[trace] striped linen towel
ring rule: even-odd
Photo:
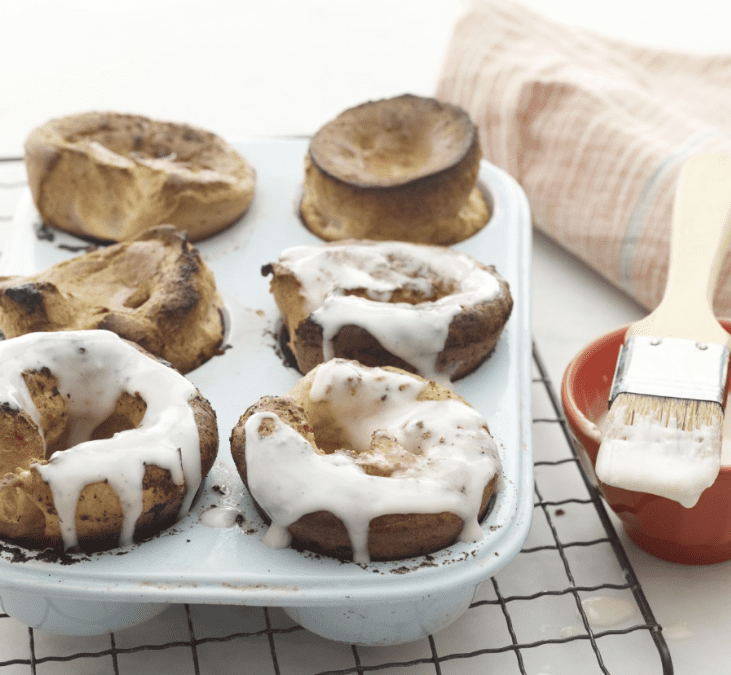
[[[731,55],[711,56],[670,52],[635,46],[585,30],[556,23],[510,0],[477,0],[456,24],[438,82],[436,96],[466,108],[479,128],[484,157],[509,173],[522,185],[530,201],[535,227],[547,234],[649,310],[656,306],[662,295],[666,276],[673,196],[679,167],[692,154],[707,150],[731,153]],[[721,270],[714,308],[719,316],[731,316],[731,263],[728,255]]]

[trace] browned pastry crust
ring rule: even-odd
[[[343,441],[341,426],[327,403],[312,400],[308,395],[316,374],[312,371],[304,377],[283,397],[264,396],[247,410],[235,426],[230,437],[231,453],[242,480],[247,486],[246,445],[245,423],[256,412],[271,412],[307,440],[315,453],[325,454],[347,446]],[[430,513],[386,514],[372,519],[369,526],[368,551],[371,561],[396,560],[433,553],[455,543],[462,530],[465,521],[455,514],[447,512]],[[301,517],[288,528],[296,547],[342,559],[352,559],[353,552],[346,528],[341,519],[327,511],[317,511]],[[389,476],[398,468],[401,461],[409,461],[398,456],[388,456],[386,465],[364,456],[357,461],[366,472],[374,475]],[[464,398],[431,380],[419,397],[420,400],[438,400],[455,399],[465,403]],[[485,485],[478,516],[480,521],[484,518],[497,484],[497,474]],[[265,426],[271,423],[264,418],[259,430],[260,434],[272,433]],[[272,458],[272,470],[276,470],[276,458]],[[406,372],[396,368],[387,368],[396,372]],[[267,514],[260,510],[265,520],[269,520]]]
[[[494,266],[487,266],[475,261],[476,265],[489,272],[498,282],[499,292],[493,299],[475,304],[461,304],[460,310],[450,322],[447,338],[436,359],[435,372],[447,375],[452,382],[471,373],[487,359],[494,349],[512,312],[513,300],[508,282],[498,273]],[[262,272],[272,275],[270,289],[281,315],[288,337],[288,345],[301,373],[306,373],[324,361],[323,340],[323,328],[312,316],[317,307],[310,312],[305,309],[306,292],[299,277],[285,264],[277,262],[265,266]],[[333,357],[357,360],[365,366],[391,366],[424,376],[413,363],[391,352],[379,342],[378,337],[359,325],[343,325],[332,340]],[[430,279],[432,288],[436,289],[436,293],[427,297],[409,289],[395,292],[389,302],[412,304],[416,312],[420,303],[432,302],[456,292],[448,280]],[[335,248],[351,244],[366,245],[370,242],[343,241],[324,245]],[[366,296],[366,288],[348,294]]]
[[[169,361],[182,373],[187,373],[220,352],[224,334],[223,302],[217,290],[213,273],[182,232],[171,226],[160,226],[145,231],[133,240],[108,246],[59,263],[37,274],[25,277],[0,277],[0,327],[7,338],[34,332],[89,329],[106,329],[140,345],[150,352]]]
[[[405,241],[449,245],[463,240],[480,230],[489,220],[489,207],[477,184],[481,155],[477,128],[463,109],[435,99],[403,95],[393,98],[367,102],[347,110],[322,127],[312,139],[305,161],[305,182],[300,214],[308,228],[324,240],[330,241],[350,238]]]
[[[58,548],[63,546],[58,517],[50,488],[33,464],[44,464],[54,451],[66,449],[69,428],[68,401],[58,392],[56,378],[47,367],[39,371],[24,372],[23,376],[40,417],[42,433],[27,411],[4,408],[0,409],[0,536],[20,545],[33,549]],[[120,500],[107,482],[94,482],[83,488],[79,497],[76,513],[76,527],[80,549],[87,551],[103,550],[117,546],[124,516]],[[134,541],[144,540],[175,523],[187,490],[187,484],[175,485],[168,470],[148,463],[143,476],[143,510],[136,524]],[[190,402],[198,429],[201,458],[201,474],[204,478],[211,469],[217,455],[219,441],[216,416],[208,401],[199,393]],[[133,396],[125,392],[118,398],[115,410],[108,419],[95,429],[92,439],[111,438],[115,433],[138,427],[148,405],[139,395]],[[149,359],[154,357],[138,347]],[[44,437],[47,448],[44,454]]]
[[[76,235],[106,241],[124,241],[153,226],[166,223],[187,231],[190,239],[196,241],[212,235],[235,222],[249,207],[255,193],[255,171],[242,156],[220,138],[205,130],[187,125],[153,120],[142,116],[107,112],[90,112],[51,120],[32,131],[25,142],[25,157],[29,183],[35,204],[45,224]]]

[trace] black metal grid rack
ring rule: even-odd
[[[32,630],[0,612],[0,675],[59,673],[126,673],[155,672],[159,675],[205,675],[215,673],[271,673],[275,675],[340,675],[376,672],[409,675],[468,675],[479,673],[537,675],[544,672],[625,675],[674,672],[665,640],[597,491],[585,476],[570,440],[558,399],[538,350],[534,345],[532,394],[535,483],[533,526],[523,549],[506,568],[482,585],[466,614],[445,630],[420,642],[396,647],[364,647],[327,642],[292,623],[281,610],[264,608],[175,605],[148,623],[113,634],[84,638],[66,638]],[[21,159],[0,160],[0,228],[8,226],[25,181]],[[614,602],[625,614],[602,626],[591,613],[591,599]]]

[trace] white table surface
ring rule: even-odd
[[[254,3],[249,0],[128,0],[122,4],[72,0],[61,3],[28,0],[0,3],[0,157],[22,156],[22,143],[30,128],[54,116],[91,109],[121,110],[201,125],[228,139],[310,134],[342,109],[366,100],[409,92],[431,96],[452,25],[465,6],[457,0],[370,0],[364,3],[347,0],[276,0]],[[684,675],[729,673],[731,609],[731,563],[702,567],[688,567],[661,562],[637,549],[619,533],[657,620],[663,627],[684,628],[682,639],[666,635],[677,673]],[[591,338],[643,315],[637,306],[538,233],[533,246],[533,335],[556,388],[569,360]],[[675,10],[659,0],[616,0],[612,3],[589,3],[576,0],[524,0],[526,4],[554,18],[654,46],[707,51],[727,51],[731,48],[730,11],[716,0],[696,0]],[[0,620],[0,662],[23,650],[16,646],[27,639],[27,629],[10,619]],[[584,672],[581,665],[555,649],[528,672],[555,675]],[[122,672],[165,672],[165,656],[151,653]],[[80,673],[78,663],[58,663],[38,672]],[[453,662],[441,672],[469,673],[477,666]],[[0,669],[0,674],[31,672],[26,664]],[[247,672],[243,661],[240,670],[206,670],[203,658],[200,672]],[[69,650],[83,651],[92,647],[77,639]],[[82,672],[111,672],[93,663]],[[394,672],[434,672],[402,668]]]

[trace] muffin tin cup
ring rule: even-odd
[[[0,542],[0,600],[6,613],[31,627],[64,634],[88,635],[117,630],[147,620],[174,603],[278,606],[304,628],[330,639],[353,643],[380,645],[408,642],[442,629],[464,614],[480,584],[508,563],[519,552],[531,525],[533,493],[531,430],[531,346],[529,293],[531,221],[525,194],[511,177],[483,160],[479,180],[493,210],[491,220],[481,232],[453,247],[495,267],[509,281],[516,306],[492,356],[472,374],[452,386],[486,417],[503,461],[503,484],[482,527],[481,541],[459,542],[430,556],[360,565],[292,549],[272,550],[262,540],[267,528],[234,468],[227,442],[232,429],[247,407],[264,395],[284,395],[302,375],[284,362],[278,339],[281,322],[260,267],[277,259],[281,250],[293,245],[322,243],[299,221],[298,212],[307,140],[250,141],[237,146],[257,170],[257,193],[249,212],[228,230],[196,245],[213,270],[227,310],[227,350],[187,375],[216,409],[221,441],[219,457],[190,513],[172,527],[145,542],[107,552],[50,556]],[[85,243],[61,232],[42,231],[54,240],[37,236],[39,221],[28,192],[21,201],[12,226],[13,237],[2,258],[1,274],[31,274],[69,257]]]

